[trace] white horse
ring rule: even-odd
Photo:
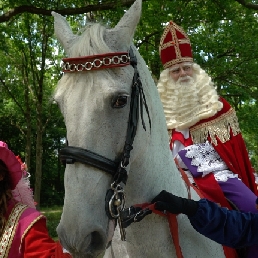
[[[117,160],[123,151],[127,132],[134,68],[130,65],[112,68],[112,64],[119,63],[118,58],[101,58],[100,54],[122,52],[120,63],[124,63],[128,61],[125,56],[131,46],[138,62],[137,66],[150,115],[151,129],[147,112],[143,107],[143,119],[146,124],[146,132],[143,128],[141,118],[139,118],[138,126],[131,153],[130,162],[126,169],[129,175],[125,189],[127,207],[139,203],[149,202],[163,189],[187,198],[187,189],[176,167],[169,149],[165,118],[158,92],[147,66],[137,50],[132,44],[133,37],[141,14],[141,0],[136,0],[114,28],[108,29],[98,24],[87,25],[80,35],[74,35],[64,17],[53,12],[55,20],[55,33],[68,56],[68,62],[77,61],[77,65],[66,64],[63,68],[67,70],[59,82],[54,97],[58,104],[64,117],[67,130],[67,137],[69,145],[86,149],[105,157],[110,160]],[[67,164],[65,172],[65,197],[62,217],[57,231],[62,244],[75,258],[96,257],[105,250],[111,228],[105,209],[105,195],[113,180],[111,176],[100,168],[78,162]],[[123,243],[129,257],[138,258],[177,257],[166,218],[151,213],[139,223],[134,223],[127,228],[127,242],[114,241],[112,250],[119,250],[119,244]],[[225,257],[222,246],[202,236],[193,229],[186,215],[178,215],[178,220],[180,244],[184,258]],[[88,59],[82,64],[78,65],[79,57],[96,55],[94,63]],[[125,257],[126,254],[113,254],[110,250],[106,256]],[[193,192],[191,197],[198,198],[197,194]],[[96,69],[104,66],[108,69]],[[102,64],[99,60],[103,61],[106,65]]]

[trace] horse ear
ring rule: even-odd
[[[136,27],[140,19],[141,15],[142,4],[142,0],[136,0],[134,3],[124,15],[113,29],[107,30],[107,35],[106,39],[108,40],[113,39],[115,47],[116,47],[118,42],[121,46],[126,46],[127,49],[131,45]],[[113,37],[110,35],[112,33]]]
[[[51,13],[54,18],[54,28],[55,34],[57,38],[63,47],[66,53],[70,52],[69,51],[70,45],[71,43],[76,37],[73,33],[70,26],[66,20],[63,16],[53,11]]]

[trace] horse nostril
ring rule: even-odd
[[[106,242],[103,237],[99,232],[95,231],[91,233],[91,243],[90,245],[92,250],[97,253],[97,252],[101,253],[105,248],[106,244]]]

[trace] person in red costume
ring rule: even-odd
[[[250,212],[257,213],[255,205],[257,190],[254,173],[243,138],[242,137],[235,111],[225,99],[219,96],[213,83],[209,75],[197,64],[193,60],[192,51],[189,37],[180,26],[171,21],[166,27],[161,37],[159,50],[161,59],[164,69],[161,73],[159,81],[157,86],[159,91],[165,114],[167,126],[169,134],[170,146],[173,156],[177,160],[180,167],[185,170],[191,182],[196,184],[201,191],[203,197],[220,204],[220,205],[231,209],[232,205],[243,212]],[[248,248],[247,258],[258,257],[258,246]]]
[[[13,152],[10,150],[5,142],[0,141],[0,244],[0,251],[1,257],[8,258],[68,258],[72,256],[69,253],[65,252],[59,242],[55,242],[49,235],[46,225],[46,219],[37,209],[36,211],[31,188],[30,190],[29,178],[25,164],[21,162],[20,158],[15,156]]]

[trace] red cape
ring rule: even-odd
[[[47,219],[43,218],[33,224],[33,225],[25,236],[23,246],[22,244],[22,249],[24,254],[24,258],[36,258],[34,257],[41,258],[72,258],[72,256],[68,253],[63,253],[63,251],[62,247],[59,242],[59,241],[56,242],[49,236],[48,231],[46,225],[46,220]]]
[[[239,178],[257,195],[257,186],[255,182],[254,171],[251,164],[246,147],[239,128],[236,130],[238,123],[235,112],[230,105],[225,99],[221,98],[219,99],[223,104],[223,109],[208,119],[203,119],[193,126],[189,128],[192,142],[196,142],[196,137],[193,135],[200,135],[200,131],[202,131],[201,136],[207,135],[206,139],[202,139],[203,141],[208,140],[233,173],[238,174]],[[195,178],[196,183],[206,198],[218,203],[229,208],[231,208],[225,199],[222,191],[212,173],[202,178]],[[228,133],[221,135],[219,124],[225,123],[228,129]],[[219,128],[214,128],[214,132],[210,134],[209,130],[216,124]],[[173,135],[174,129],[172,132],[172,138],[172,142],[176,139]],[[186,146],[189,145],[189,139],[186,145],[182,143]],[[206,130],[207,134],[202,134]]]

